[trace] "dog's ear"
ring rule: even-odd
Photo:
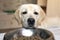
[[[38,25],[41,25],[41,23],[44,19],[46,15],[45,14],[45,13],[41,7],[40,12],[40,18],[38,20]]]
[[[15,14],[14,15],[14,19],[17,21],[18,25],[21,25],[21,17],[19,16],[20,10],[16,10]]]

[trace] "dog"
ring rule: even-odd
[[[38,27],[38,23],[40,26],[41,21],[44,19],[45,15],[43,11],[39,5],[35,4],[24,4],[20,6],[16,11],[14,15],[15,18],[18,23],[18,24],[22,24],[22,27],[19,29],[9,32],[4,35],[4,39],[2,40],[54,40],[54,36],[53,33],[47,30],[40,28],[35,28]]]

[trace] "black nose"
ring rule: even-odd
[[[29,18],[27,21],[29,26],[33,26],[35,22],[35,19],[33,18]]]

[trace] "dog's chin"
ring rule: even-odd
[[[30,29],[35,29],[34,25],[29,25],[23,28]]]
[[[34,27],[34,25],[30,24],[29,23],[28,27]]]
[[[23,27],[26,29],[35,29],[35,27]]]

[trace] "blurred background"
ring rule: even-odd
[[[25,4],[31,3],[40,5],[41,7],[44,11],[48,19],[44,22],[46,23],[49,25],[60,25],[60,0],[0,0],[0,32],[7,32],[11,30],[13,30],[21,27],[16,23],[18,22],[13,21],[13,23],[11,22],[13,15],[15,12],[15,11],[20,5]],[[48,22],[46,22],[46,21],[47,21]]]

